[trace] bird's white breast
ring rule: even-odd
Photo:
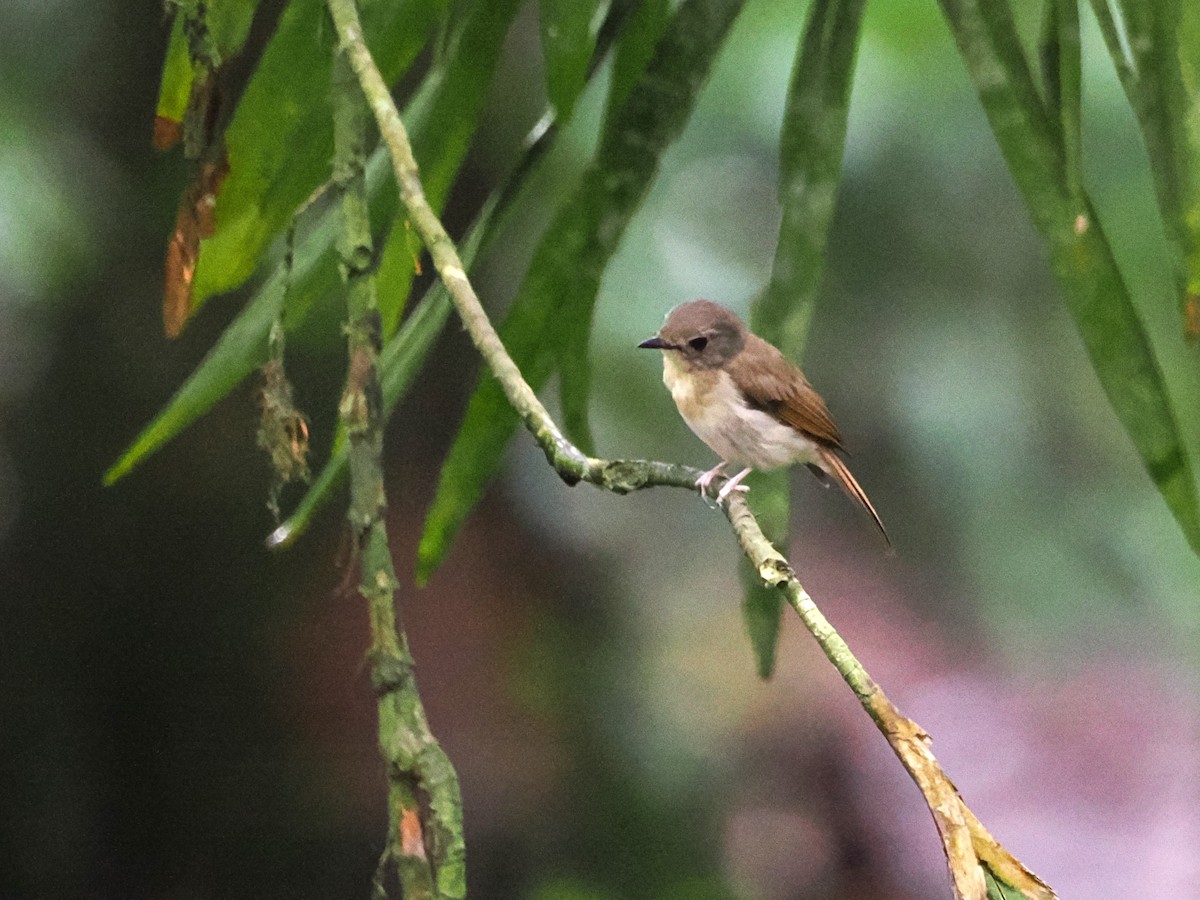
[[[800,462],[820,462],[816,445],[801,433],[764,412],[750,407],[728,373],[719,369],[688,371],[676,354],[668,352],[664,354],[664,383],[669,389],[682,417],[693,432],[726,462],[761,470],[772,470]]]

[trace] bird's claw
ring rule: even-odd
[[[726,499],[730,493],[735,492],[747,493],[749,490],[749,486],[730,480],[721,488],[716,497],[714,505],[718,505]]]

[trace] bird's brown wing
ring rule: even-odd
[[[748,334],[744,349],[727,364],[731,376],[743,392],[751,406],[764,411],[823,445],[843,450],[840,433],[823,400],[811,386],[801,371],[783,356],[777,348],[753,334]]]

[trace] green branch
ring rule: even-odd
[[[603,460],[588,456],[566,439],[510,357],[482,307],[453,244],[425,198],[405,128],[386,85],[375,66],[363,38],[354,0],[328,0],[342,48],[353,68],[391,155],[401,200],[414,227],[424,243],[468,333],[512,405],[557,472],[569,484],[584,481],[618,494],[659,485],[694,489],[697,469],[648,460]],[[798,581],[789,563],[768,541],[742,495],[734,491],[724,509],[739,542],[765,584],[779,588],[882,733],[922,793],[942,837],[957,897],[981,900],[988,895],[985,875],[993,875],[1036,900],[1050,900],[1056,895],[989,835],[967,807],[929,749],[929,737],[916,723],[901,714],[870,676]]]
[[[386,896],[386,874],[393,864],[406,900],[436,900],[465,897],[465,873],[460,790],[454,769],[430,731],[413,673],[413,662],[404,633],[397,626],[394,604],[397,583],[385,524],[386,498],[381,458],[385,418],[379,372],[382,329],[373,276],[374,254],[364,176],[367,120],[361,93],[342,51],[335,52],[332,89],[335,145],[334,180],[341,191],[341,230],[338,242],[339,264],[347,289],[348,374],[338,413],[349,439],[350,501],[348,516],[360,565],[360,592],[368,603],[371,632],[369,659],[373,684],[378,698],[380,750],[387,765],[389,832],[376,877],[376,894]]]

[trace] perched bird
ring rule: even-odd
[[[775,347],[752,333],[733,312],[710,300],[696,300],[674,307],[656,336],[642,342],[638,347],[663,350],[664,381],[688,427],[722,459],[695,482],[703,493],[727,463],[745,467],[722,486],[716,500],[722,501],[734,490],[747,490],[740,482],[753,469],[768,471],[803,462],[819,479],[832,478],[869,513],[886,540],[888,535],[871,502],[837,453],[844,450],[839,431],[823,401],[800,370]]]

